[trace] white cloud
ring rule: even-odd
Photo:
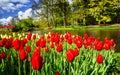
[[[21,19],[26,19],[33,16],[33,12],[31,8],[27,9],[25,12],[19,11],[18,13],[18,17],[21,21]],[[4,18],[0,19],[0,24],[5,25],[9,24],[11,21],[13,17],[9,16],[8,18]]]
[[[16,8],[26,7],[26,5],[22,4],[18,4],[17,3]]]
[[[4,18],[0,19],[0,23],[3,25],[6,25],[10,23],[13,17],[9,16],[8,18]]]
[[[7,12],[16,10],[23,7],[27,7],[26,6],[25,4],[30,2],[30,0],[0,0],[0,6],[2,9],[7,11]],[[19,2],[16,4],[14,4],[14,2]]]
[[[10,16],[6,19],[8,23],[10,23],[13,17]]]
[[[15,2],[19,2],[24,4],[30,2],[30,0],[10,0],[8,1]]]
[[[9,12],[11,10],[16,10],[15,5],[12,3],[8,3],[7,5],[3,5],[1,8],[4,10],[8,11]]]
[[[31,1],[29,0],[0,0],[0,4],[9,3],[13,2],[17,2],[25,4]]]
[[[21,19],[25,19],[33,16],[33,12],[31,8],[27,9],[25,12],[19,11],[18,14],[18,18]]]
[[[21,19],[23,18],[24,13],[21,11],[19,11],[18,14],[18,18]]]

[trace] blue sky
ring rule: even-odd
[[[18,12],[22,11],[23,12],[24,12],[31,7],[32,4],[34,0],[0,0],[0,19],[4,18],[8,18],[10,16],[18,16]]]

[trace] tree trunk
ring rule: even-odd
[[[63,20],[64,28],[66,28],[67,23],[66,19],[66,15],[64,11],[63,13]]]
[[[48,18],[49,15],[48,10],[49,12],[49,8],[47,3],[47,24],[49,28],[49,16]]]
[[[62,4],[62,8],[63,18],[63,23],[65,29],[67,24],[66,15],[66,11],[65,2],[63,0]]]
[[[55,25],[55,29],[57,27],[54,16],[53,6],[50,10],[51,10],[51,11],[52,23],[54,27]],[[50,5],[53,5],[53,0],[52,0],[52,4]]]

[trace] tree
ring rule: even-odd
[[[69,5],[67,0],[39,0],[39,2],[37,6],[34,6],[32,7],[35,8],[36,7],[36,10],[41,9],[42,13],[41,11],[40,13],[36,12],[40,15],[38,16],[42,16],[48,20],[47,23],[48,21],[48,26],[51,22],[56,28],[57,24],[61,23],[61,18],[63,22],[62,24],[63,24],[65,28],[67,24],[67,10]],[[37,7],[38,6],[40,7]]]
[[[29,19],[23,19],[18,22],[17,23],[15,28],[17,28],[13,30],[17,30],[16,29],[19,31],[20,30],[24,31],[28,31],[33,29],[33,22],[32,24],[33,19],[31,18],[27,18]]]
[[[111,21],[113,15],[116,16],[117,14],[116,9],[117,11],[118,0],[90,0],[89,7],[90,5],[89,11],[90,15],[92,15],[96,20],[97,22],[98,20],[98,24],[109,22]]]

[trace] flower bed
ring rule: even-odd
[[[70,34],[72,33],[68,32],[63,35],[58,34],[60,33],[52,33],[51,31],[51,33],[40,36],[39,35],[30,33],[26,35],[24,33],[22,34],[5,35],[1,35],[0,48],[0,70],[1,74],[6,75],[67,75],[100,75],[111,74],[112,72],[113,67],[115,67],[116,60],[115,57],[115,53],[114,49],[116,48],[116,44],[114,43],[114,39],[108,40],[110,39],[106,38],[102,41],[101,42],[100,38],[96,38],[92,36],[89,36],[86,34],[82,37],[83,36],[73,35]]]

